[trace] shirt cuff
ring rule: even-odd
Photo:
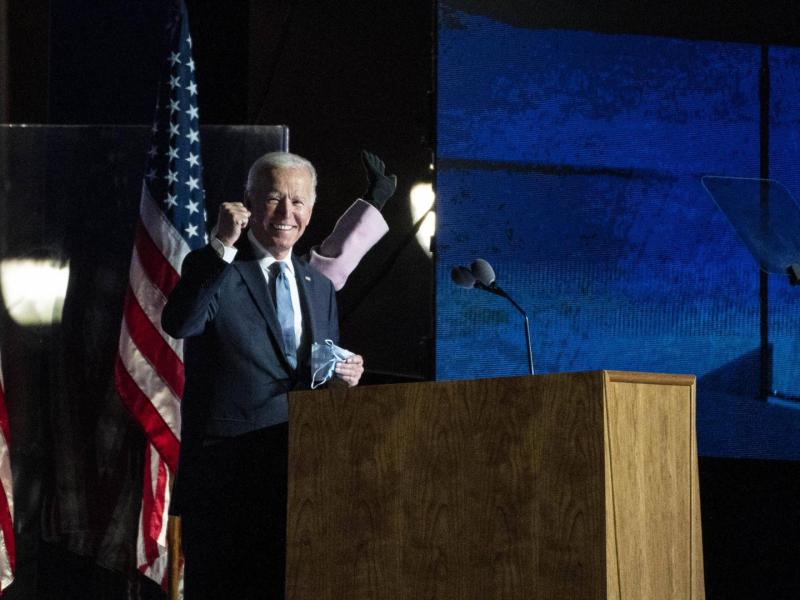
[[[223,244],[222,241],[215,237],[211,237],[210,244],[221,259],[228,263],[232,263],[238,251],[236,247],[228,247]]]

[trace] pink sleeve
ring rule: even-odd
[[[343,287],[347,279],[363,257],[388,231],[388,226],[380,211],[365,201],[358,198],[338,220],[332,231],[319,247],[311,249],[310,264],[333,282],[334,286],[337,291]]]

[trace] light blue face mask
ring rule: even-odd
[[[311,389],[315,389],[329,380],[333,377],[336,363],[345,361],[348,357],[353,356],[352,352],[337,346],[330,339],[326,339],[323,344],[313,342],[311,349],[311,364],[312,376]]]

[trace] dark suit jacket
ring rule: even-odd
[[[298,369],[291,369],[285,356],[277,315],[260,266],[247,239],[242,239],[235,261],[231,265],[222,260],[210,246],[190,253],[183,262],[181,279],[169,298],[162,315],[164,331],[176,338],[187,338],[184,351],[186,384],[181,406],[182,424],[181,430],[182,442],[177,488],[183,487],[181,480],[192,475],[191,457],[201,450],[204,439],[236,436],[284,422],[288,419],[287,394],[292,389],[310,387],[309,349],[312,343],[331,339],[338,344],[338,315],[333,284],[304,261],[292,256],[303,314],[303,339],[298,354]]]

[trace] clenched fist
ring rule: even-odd
[[[241,235],[243,230],[247,227],[251,214],[242,202],[234,202],[230,203],[222,203],[219,208],[216,237],[226,246],[233,247],[235,243]]]

